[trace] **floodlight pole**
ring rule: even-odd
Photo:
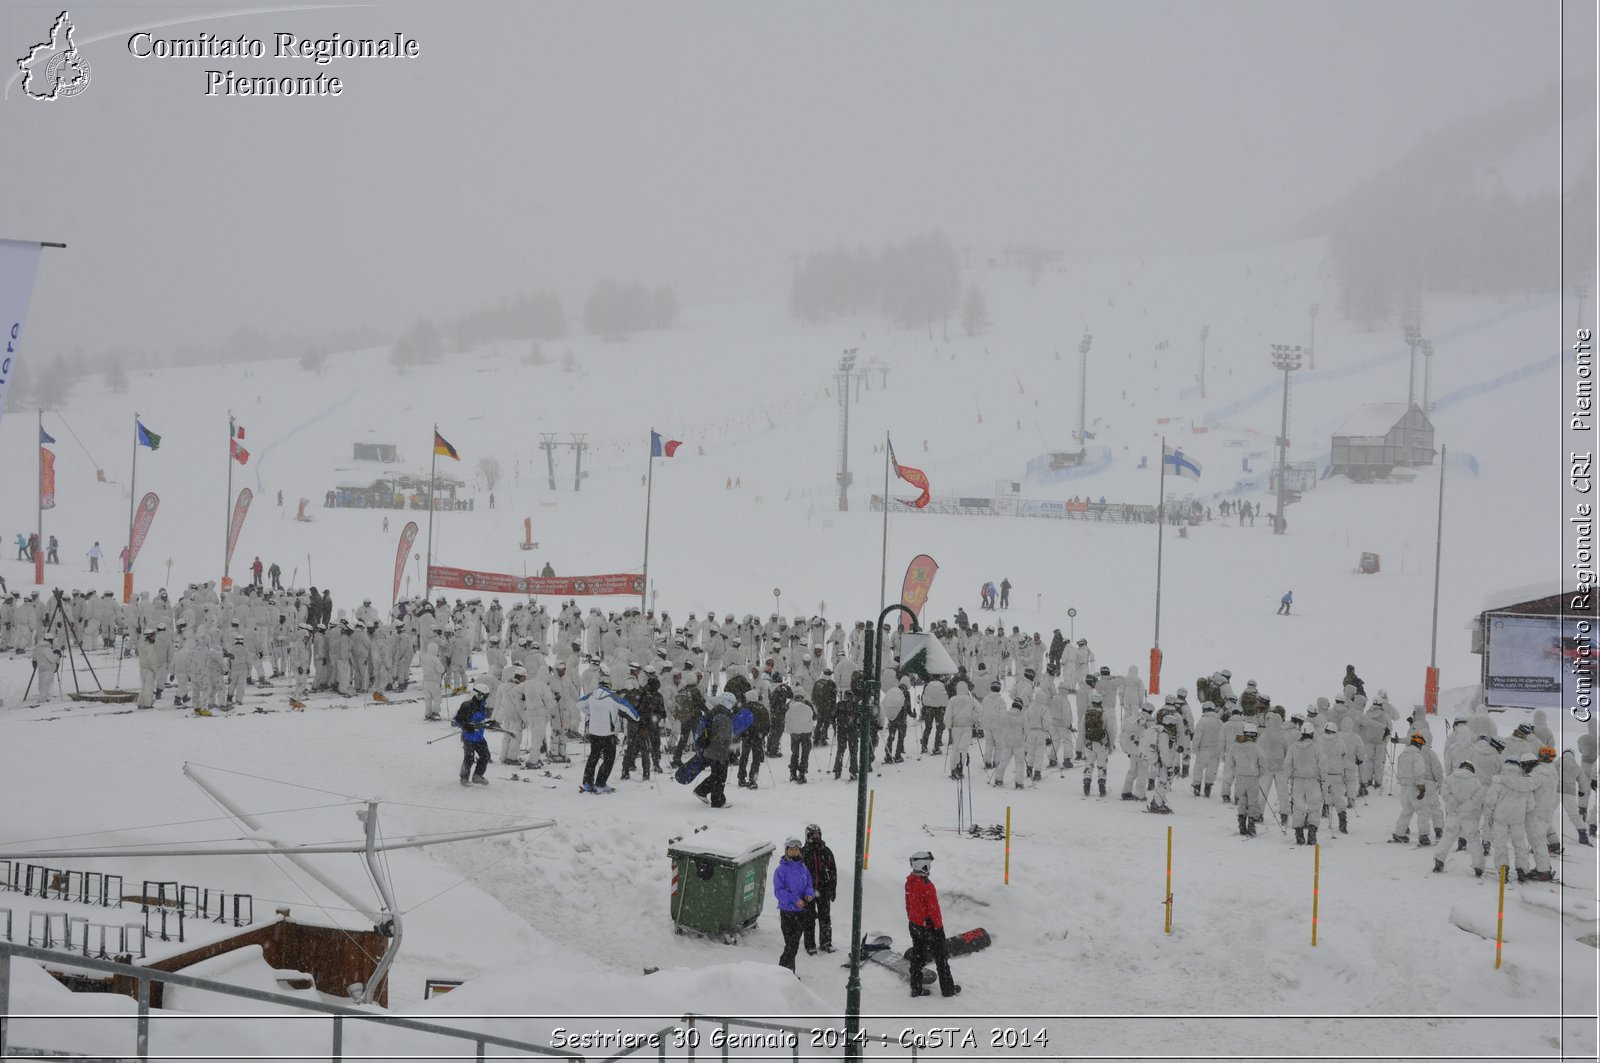
[[[1406,404],[1408,413],[1415,400],[1415,361],[1417,350],[1422,341],[1420,326],[1415,320],[1405,322],[1403,334],[1409,348],[1408,371],[1408,387]]]
[[[1431,409],[1431,377],[1434,348],[1431,340],[1425,339],[1419,344],[1424,360],[1424,375],[1422,410],[1426,415]]]
[[[1209,333],[1209,324],[1204,324],[1201,328],[1199,335],[1200,345],[1199,386],[1201,399],[1205,399],[1206,345]]]
[[[858,724],[856,830],[853,873],[852,932],[845,1023],[845,1060],[858,1062],[863,1056],[860,1038],[861,982],[860,978],[864,855],[868,792],[868,772],[872,751],[870,723],[875,716],[879,701],[885,620],[894,611],[904,612],[911,620],[911,632],[920,631],[916,613],[904,604],[894,603],[883,608],[865,643],[862,668],[861,695]]]
[[[1080,447],[1080,454],[1086,453],[1086,392],[1087,370],[1087,355],[1092,344],[1092,336],[1089,332],[1085,331],[1078,346],[1078,350],[1080,354],[1080,384],[1078,430],[1078,439]]]
[[[1286,481],[1286,464],[1288,440],[1287,427],[1289,396],[1289,377],[1291,372],[1300,368],[1303,349],[1297,345],[1272,344],[1272,358],[1274,366],[1284,373],[1282,412],[1279,440],[1279,455],[1277,475],[1276,512],[1273,532],[1280,535],[1284,533],[1284,512]]]
[[[1312,303],[1309,308],[1310,328],[1310,334],[1307,352],[1308,369],[1315,372],[1315,324],[1320,308],[1318,303]]]

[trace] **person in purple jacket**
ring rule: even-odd
[[[802,858],[802,844],[800,839],[792,837],[786,840],[784,855],[774,872],[773,887],[779,910],[780,926],[784,942],[780,965],[795,972],[796,955],[811,913],[806,904],[817,896],[811,875]]]

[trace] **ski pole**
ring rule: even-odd
[[[1285,826],[1282,821],[1282,817],[1279,813],[1277,806],[1271,803],[1268,798],[1262,785],[1258,783],[1257,788],[1263,799],[1263,804],[1270,810],[1274,820],[1279,823],[1280,834],[1286,835],[1287,831]]]
[[[453,728],[452,731],[433,740],[429,740],[426,744],[431,745],[448,738],[457,736],[460,732]]]

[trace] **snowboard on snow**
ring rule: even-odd
[[[864,958],[893,970],[909,982],[911,975],[911,965],[905,954],[892,948],[893,938],[886,934],[877,933],[863,935],[862,953]],[[976,928],[966,932],[946,938],[946,951],[948,959],[968,955],[988,948],[992,943],[992,938],[984,928]],[[936,981],[936,972],[930,965],[923,969],[922,982],[929,983]]]
[[[892,936],[880,934],[878,935],[864,935],[862,946],[862,955],[864,959],[892,970],[906,981],[910,981],[912,972],[910,962],[904,954],[892,948]],[[931,966],[923,968],[921,980],[925,985],[937,981],[937,974]]]

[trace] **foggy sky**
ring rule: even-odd
[[[1234,247],[1286,237],[1309,214],[1437,128],[1558,84],[1560,4],[1525,0],[1409,2],[812,2],[392,3],[159,25],[231,6],[72,5],[93,82],[82,96],[40,105],[12,88],[0,121],[11,148],[0,182],[0,235],[66,241],[70,249],[46,253],[29,320],[28,347],[40,354],[70,346],[152,348],[227,336],[240,322],[299,335],[364,323],[395,331],[421,312],[443,316],[518,290],[555,288],[573,317],[599,276],[675,285],[683,302],[783,292],[791,254],[858,239],[873,245],[940,226],[959,248],[1032,241],[1079,255]],[[85,44],[106,31],[147,29],[161,36],[272,34],[375,36],[400,30],[421,41],[421,59],[411,60],[133,59],[124,34]],[[338,74],[346,84],[340,99],[205,98],[205,71],[215,67],[252,75]],[[8,6],[1,24],[9,64],[46,33],[56,8]]]

